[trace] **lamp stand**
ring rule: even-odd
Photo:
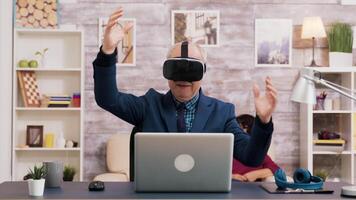
[[[316,64],[315,59],[313,58],[315,58],[314,54],[315,56],[314,50],[315,52],[315,37],[312,37],[312,61],[309,67],[320,67],[320,66]]]

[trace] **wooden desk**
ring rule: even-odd
[[[87,188],[88,184],[87,182],[64,182],[61,188],[53,189],[46,189],[43,197],[39,199],[282,199],[341,199],[340,193],[341,191],[341,186],[348,184],[343,183],[326,183],[325,188],[334,190],[334,194],[270,194],[263,190],[260,186],[261,183],[244,183],[233,181],[232,184],[232,189],[230,193],[135,193],[133,183],[127,182],[109,182],[105,183],[106,189],[102,192],[89,192]],[[0,199],[32,199],[28,194],[28,189],[27,182],[5,182],[0,185]]]

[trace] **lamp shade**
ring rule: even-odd
[[[324,27],[324,26],[320,17],[305,17],[303,21],[302,32],[301,38],[304,39],[318,38],[322,38],[326,37],[326,33]]]
[[[314,81],[311,80],[306,78],[305,75],[306,75],[310,77],[314,77],[314,71],[311,69],[304,68],[300,71],[300,75],[293,89],[291,100],[295,102],[302,103],[311,104],[315,104],[316,102],[316,97],[315,86]]]

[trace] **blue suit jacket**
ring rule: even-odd
[[[165,94],[159,93],[152,88],[144,95],[139,97],[118,91],[116,84],[116,53],[108,55],[99,52],[97,58],[93,63],[94,69],[94,89],[96,102],[99,106],[115,115],[125,121],[135,126],[140,127],[143,132],[177,132],[177,126],[176,109],[172,95],[170,91]],[[261,164],[269,147],[273,130],[273,123],[263,124],[257,116],[252,132],[251,136],[244,133],[236,121],[234,105],[206,96],[205,96],[201,90],[191,132],[225,132],[234,134],[234,157],[249,166],[257,166]]]

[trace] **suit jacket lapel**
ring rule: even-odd
[[[160,110],[162,119],[163,119],[166,125],[169,132],[177,132],[177,123],[176,112],[176,108],[173,100],[171,90],[164,95],[164,96],[162,100],[162,109]]]
[[[191,132],[202,132],[210,115],[212,111],[211,104],[211,99],[207,97],[203,94],[202,90],[200,90],[200,95],[199,100],[196,111]]]

